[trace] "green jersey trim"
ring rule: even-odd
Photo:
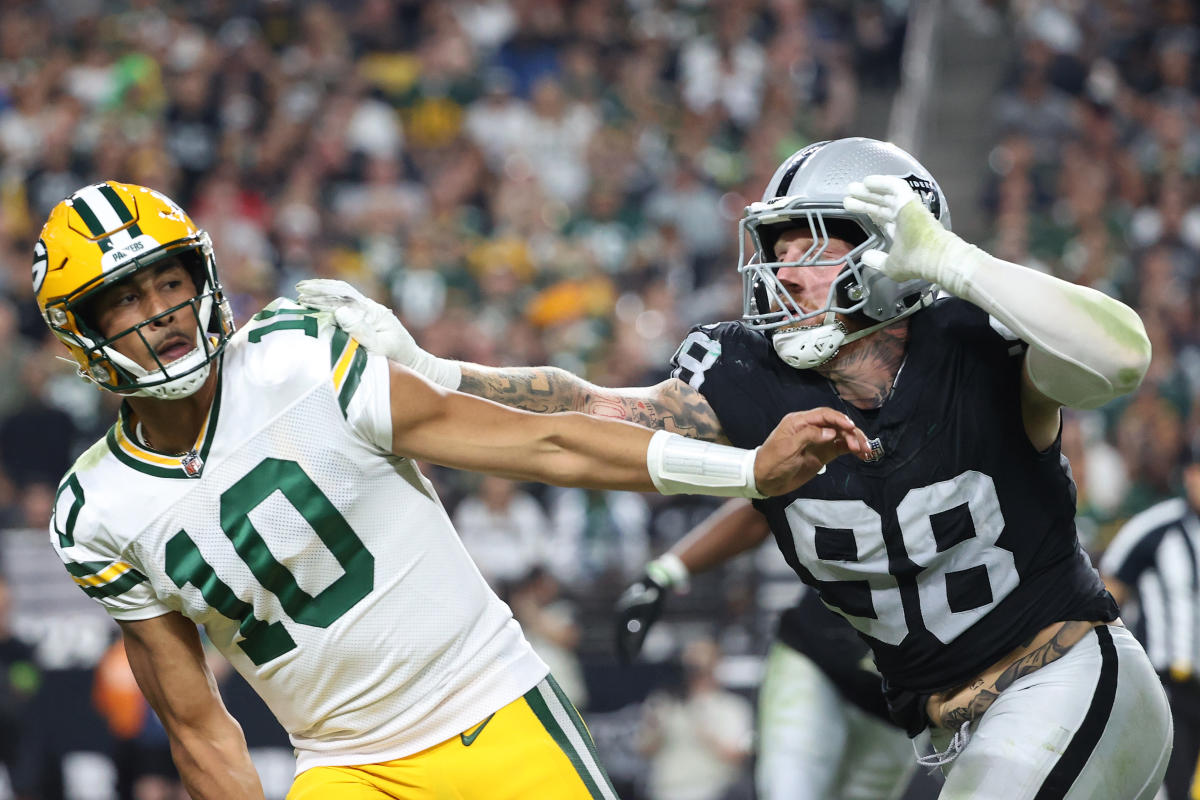
[[[368,363],[367,353],[356,340],[352,338],[334,367],[333,376],[334,389],[338,392],[338,401],[343,417],[347,416],[349,405],[360,384],[362,375]]]
[[[126,562],[94,561],[84,562],[66,562],[66,568],[76,584],[80,586],[87,595],[94,598],[107,598],[120,595],[149,579]]]
[[[107,447],[119,461],[140,472],[154,477],[177,479],[191,479],[200,477],[214,440],[219,419],[222,391],[221,361],[217,362],[218,371],[217,384],[212,404],[192,451],[186,454],[168,454],[141,445],[134,434],[130,422],[130,410],[127,403],[122,404],[118,420],[109,430],[106,436]]]

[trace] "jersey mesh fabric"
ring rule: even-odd
[[[110,456],[76,474],[96,519],[117,511],[117,529],[134,533],[128,540],[95,544],[112,534],[92,536],[81,513],[74,531],[75,545],[60,549],[66,561],[74,561],[79,544],[128,557],[161,603],[204,625],[211,639],[270,706],[298,749],[298,768],[378,762],[402,757],[446,740],[522,695],[548,673],[522,636],[507,607],[488,588],[464,550],[432,488],[410,461],[385,453],[354,431],[341,410],[348,397],[330,378],[331,326],[325,321],[317,337],[301,329],[276,329],[251,341],[242,330],[224,356],[220,416],[201,480],[174,480],[143,474]],[[259,621],[280,624],[295,646],[264,655],[246,646],[247,612],[227,617],[192,583],[207,584],[193,560],[181,588],[167,570],[169,541],[178,550],[181,531],[211,571]],[[346,414],[377,439],[389,389],[386,359],[366,355]],[[151,518],[138,515],[139,500],[161,490],[177,495]],[[119,596],[100,599],[107,606],[121,603]],[[125,484],[114,497],[114,477]]]

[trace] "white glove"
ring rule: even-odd
[[[1094,408],[1137,387],[1149,364],[1150,343],[1135,311],[1104,294],[992,256],[945,229],[922,204],[908,183],[899,177],[875,175],[850,185],[843,205],[848,212],[866,214],[894,240],[888,251],[864,251],[862,262],[896,280],[920,278],[937,284],[948,292],[978,306],[1031,346],[1025,361],[1026,373],[1041,394],[1063,405],[1079,408]]]
[[[298,302],[321,311],[331,312],[336,324],[369,351],[386,357],[412,369],[439,385],[451,389],[457,389],[461,381],[461,369],[457,362],[436,357],[419,347],[412,336],[390,309],[368,298],[343,280],[309,279],[296,283]]]
[[[861,262],[897,281],[921,279],[937,283],[953,294],[959,295],[966,276],[961,262],[956,263],[948,257],[948,251],[954,249],[952,245],[961,241],[937,221],[920,200],[910,185],[901,177],[890,175],[872,175],[859,182],[851,183],[842,204],[848,212],[868,215],[893,241],[888,251],[868,250],[861,255]]]

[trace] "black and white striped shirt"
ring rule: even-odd
[[[1200,637],[1197,626],[1200,622],[1200,518],[1183,498],[1175,498],[1155,505],[1131,518],[1116,535],[1100,561],[1101,573],[1116,578],[1136,592],[1136,631],[1156,669],[1164,673],[1174,665],[1200,665]],[[1132,618],[1135,610],[1128,599],[1122,611]]]

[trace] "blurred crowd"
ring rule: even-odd
[[[66,0],[34,3],[7,1],[0,8],[0,332],[11,345],[0,356],[0,526],[44,526],[57,481],[74,456],[112,424],[114,400],[92,390],[52,357],[57,352],[30,296],[30,252],[48,210],[77,187],[106,177],[152,186],[175,198],[213,237],[221,276],[240,321],[308,276],[343,277],[395,308],[423,345],[437,354],[491,364],[555,363],[601,383],[631,386],[663,379],[668,359],[692,323],[739,314],[736,221],[784,157],[811,141],[850,134],[860,85],[893,85],[905,26],[905,3],[797,2],[793,0],[451,0],[189,2]],[[438,470],[436,479],[487,573],[511,581],[539,564],[569,582],[615,573],[622,580],[661,546],[648,524],[653,511],[641,497],[578,493],[545,495]]]
[[[29,284],[33,242],[50,207],[83,184],[109,178],[152,186],[177,199],[212,236],[222,279],[240,322],[305,276],[342,277],[395,308],[421,344],[436,354],[488,364],[556,364],[604,385],[646,385],[664,379],[668,360],[690,325],[740,314],[736,221],[783,158],[811,141],[855,134],[861,94],[894,89],[906,30],[907,0],[196,0],[0,0],[0,339],[0,528],[45,527],[59,476],[116,416],[114,400],[75,377],[38,315]],[[1110,292],[1138,309],[1154,343],[1154,363],[1141,391],[1100,411],[1069,413],[1063,437],[1079,489],[1081,532],[1095,550],[1127,516],[1177,491],[1178,462],[1199,431],[1195,399],[1200,388],[1200,111],[1200,18],[1190,0],[971,0],[948,9],[1015,46],[1013,62],[995,96],[992,119],[977,133],[991,154],[978,167],[978,195],[951,198],[956,218],[983,217],[990,235],[978,243],[998,255]],[[436,469],[431,471],[467,546],[582,705],[588,694],[575,654],[610,650],[606,627],[591,638],[578,613],[602,615],[618,590],[713,507],[711,502],[530,486]],[[718,621],[744,618],[755,594],[735,569],[683,603]],[[721,646],[753,650],[771,634],[765,630]]]
[[[1153,362],[1141,390],[1095,413],[1069,413],[1063,441],[1079,488],[1081,533],[1092,548],[1102,547],[1119,521],[1178,491],[1179,462],[1200,431],[1196,400],[1200,385],[1200,326],[1197,322],[1200,270],[1200,31],[1195,4],[1184,0],[1149,2],[1028,2],[1012,3],[1017,37],[1016,59],[994,105],[995,146],[990,153],[981,210],[992,220],[994,235],[985,245],[995,254],[1116,295],[1140,312],[1153,345]]]

